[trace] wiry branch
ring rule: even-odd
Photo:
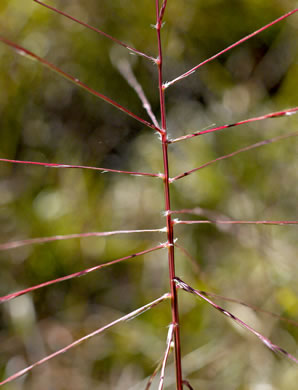
[[[238,150],[223,156],[219,157],[204,164],[199,167],[193,169],[189,171],[187,171],[175,177],[170,179],[171,183],[177,180],[190,175],[191,174],[201,169],[205,168],[214,163],[234,156],[241,153],[269,144],[285,139],[292,137],[298,136],[298,132],[288,134],[284,135],[261,141],[243,148],[238,149]]]
[[[163,20],[163,18],[167,4],[167,0],[164,0],[162,5],[160,9],[159,16],[159,20],[157,21],[161,24]]]
[[[169,181],[170,176],[169,171],[168,140],[166,117],[165,96],[165,91],[163,87],[163,55],[161,35],[162,21],[167,2],[168,1],[164,0],[160,10],[159,0],[155,0],[156,18],[156,24],[155,26],[157,34],[158,54],[157,62],[158,76],[158,84],[160,108],[161,122],[163,133],[161,136],[161,140],[163,157],[164,187],[164,193],[166,217],[168,245],[168,264],[171,295],[171,303],[172,323],[175,324],[174,331],[174,346],[175,362],[176,384],[177,390],[182,390],[183,386],[182,381],[181,348],[179,324],[179,312],[177,296],[177,287],[173,280],[175,275],[174,233],[171,215],[168,213],[171,209],[171,201]]]
[[[155,300],[116,320],[94,331],[75,341],[63,348],[51,354],[29,366],[23,369],[12,375],[0,383],[0,387],[1,386],[10,382],[22,376],[30,371],[34,368],[47,362],[53,358],[64,353],[72,348],[93,337],[116,325],[121,322],[127,321],[132,319],[150,309],[151,309],[165,300],[170,298],[170,294],[167,293]]]
[[[45,282],[41,284],[30,287],[5,296],[0,297],[0,304],[11,300],[20,296],[50,285],[51,285],[78,277],[83,276],[91,272],[96,271],[102,268],[110,266],[121,262],[130,259],[161,249],[166,247],[167,243],[165,244],[161,244],[152,248],[130,255],[121,258],[102,264],[96,266],[74,273],[52,280]]]
[[[270,113],[262,116],[251,118],[231,124],[224,125],[215,127],[200,131],[177,138],[173,140],[170,140],[169,143],[174,143],[194,137],[205,134],[210,133],[228,128],[234,127],[240,125],[252,122],[264,120],[266,119],[279,117],[286,116],[290,116],[296,114],[298,111],[298,107],[295,107],[290,109],[284,110],[277,112]]]
[[[151,387],[153,381],[156,376],[162,365],[163,359],[161,359],[157,365],[153,372],[149,378],[149,379],[146,385],[145,390],[149,390]]]
[[[170,352],[173,347],[172,343],[174,330],[174,324],[170,324],[168,333],[167,338],[167,344],[166,349],[162,363],[161,369],[160,380],[158,390],[162,390],[164,385],[165,371],[166,365]]]
[[[204,216],[211,220],[216,219],[221,219],[230,220],[230,218],[223,214],[216,211],[204,208],[198,207],[194,207],[196,208],[189,209],[171,210],[170,213],[173,214],[190,214]]]
[[[183,380],[183,385],[187,386],[189,390],[195,390],[193,388],[187,380]]]
[[[40,57],[28,50],[5,38],[0,36],[0,40],[7,45],[16,50],[18,54],[26,56],[32,60],[36,60],[37,61],[44,66],[70,81],[79,87],[83,88],[83,89],[117,108],[128,115],[144,125],[162,134],[164,133],[162,130],[145,120],[139,117],[118,103],[102,94],[93,89],[82,82],[78,79],[61,70],[61,69],[44,59]]]
[[[95,170],[102,172],[100,173],[105,173],[109,172],[114,173],[119,173],[133,175],[137,176],[141,176],[158,177],[162,178],[162,174],[147,173],[141,172],[127,171],[111,169],[107,168],[93,167],[89,166],[75,165],[62,164],[50,163],[36,162],[10,159],[0,158],[0,162],[15,163],[21,164],[36,165],[52,168],[71,168]]]
[[[35,2],[59,14],[71,20],[84,26],[85,27],[98,33],[113,41],[115,43],[124,47],[135,54],[142,56],[154,62],[154,64],[156,60],[155,58],[144,53],[132,47],[121,41],[102,31],[97,28],[96,28],[73,17],[66,13],[61,11],[56,8],[46,4],[38,0],[32,0]]]
[[[132,88],[134,89],[142,103],[144,108],[151,119],[152,123],[157,127],[160,127],[156,118],[152,110],[151,105],[146,96],[144,92],[142,87],[137,80],[131,68],[131,66],[129,62],[125,59],[121,59],[120,61],[115,62],[115,64],[114,64],[125,79]]]
[[[293,361],[298,364],[298,359],[297,359],[282,348],[277,345],[273,344],[269,339],[262,335],[254,329],[241,320],[230,312],[217,305],[198,290],[196,290],[191,287],[179,278],[175,277],[175,281],[178,287],[190,293],[194,294],[198,296],[210,304],[214,308],[246,329],[252,333],[256,336],[270,349],[275,352],[278,352],[282,354]]]
[[[166,88],[180,80],[181,80],[187,77],[192,74],[198,69],[207,63],[215,59],[221,55],[227,52],[233,48],[243,43],[258,34],[279,22],[292,15],[298,11],[298,7],[266,25],[236,42],[228,47],[207,59],[202,62],[191,69],[185,73],[170,81],[163,84],[163,87]]]
[[[265,225],[297,225],[298,221],[262,221],[260,220],[254,221],[236,220],[238,221],[232,220],[213,220],[215,221],[207,220],[197,220],[183,221],[176,219],[172,221],[175,224],[183,224],[187,225],[194,224],[251,224],[256,225],[260,224]]]
[[[228,298],[224,296],[213,293],[200,290],[198,290],[200,293],[208,297],[212,297],[223,300],[229,302],[235,303],[249,308],[255,311],[256,312],[260,312],[270,316],[286,322],[294,326],[298,326],[298,322],[288,318],[272,312],[253,305],[236,299],[230,298]],[[177,247],[191,262],[193,264],[195,273],[199,276],[200,280],[202,280],[202,272],[197,261],[196,260],[187,250],[176,243],[175,242],[175,247]]]
[[[208,297],[212,297],[223,300],[229,302],[235,303],[249,308],[256,312],[260,312],[262,313],[278,319],[286,322],[294,326],[298,327],[298,321],[296,321],[272,312],[242,301],[236,299],[230,298],[220,295],[213,293],[200,290],[198,290],[200,293]]]
[[[175,247],[177,247],[183,254],[186,258],[190,260],[190,261],[193,266],[193,267],[198,275],[200,275],[201,280],[203,276],[203,274],[201,268],[198,263],[197,261],[186,249],[176,242],[174,243]]]
[[[160,229],[155,229],[133,230],[125,230],[102,232],[91,232],[75,234],[62,235],[58,235],[47,237],[43,237],[28,239],[9,242],[0,244],[0,250],[7,250],[29,245],[35,244],[39,244],[56,241],[80,238],[93,237],[105,237],[114,235],[127,234],[137,233],[160,232],[166,232],[166,228],[162,228]]]

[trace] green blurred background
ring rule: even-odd
[[[0,158],[83,165],[149,172],[162,172],[161,147],[157,136],[147,128],[38,64],[18,55],[4,44],[0,44]],[[1,243],[27,238],[95,231],[153,228],[165,226],[162,180],[81,170],[68,170],[0,163],[0,221]],[[4,378],[92,331],[158,297],[168,290],[167,256],[165,249],[70,281],[48,287],[3,304],[0,313],[0,377]],[[174,138],[215,124],[219,125],[297,106],[298,74],[297,15],[294,15],[205,66],[193,75],[168,89],[166,97],[169,134]],[[176,227],[175,235],[196,260],[194,265],[176,249],[177,274],[194,287],[244,301],[293,319],[298,318],[297,279],[297,228],[293,226],[238,226],[232,227],[195,226]],[[31,50],[147,120],[147,115],[134,92],[112,64],[123,59],[128,60],[145,91],[157,116],[159,112],[156,68],[150,61],[131,55],[122,47],[28,0],[0,0],[1,35]],[[215,164],[175,183],[172,187],[172,209],[201,207],[220,216],[246,220],[297,220],[297,137],[292,137]],[[294,363],[274,354],[257,339],[194,297],[180,291],[183,370],[194,389],[215,390],[293,390],[297,388],[298,370]],[[7,390],[25,390],[145,389],[144,378],[151,374],[164,352],[170,316],[169,304],[166,302],[134,320],[116,327],[36,369],[31,374],[3,387]],[[295,0],[190,0],[186,2],[168,1],[163,30],[165,80],[170,80],[239,39],[297,6]],[[167,240],[164,234],[149,234],[62,241],[1,252],[0,291],[2,295],[56,278],[151,247]],[[57,1],[49,3],[153,56],[157,54],[154,0]],[[244,125],[172,145],[170,149],[171,177],[258,141],[297,131],[297,115]],[[241,306],[217,301],[224,307],[297,357],[298,329],[292,325]],[[167,374],[166,389],[175,389],[171,357]],[[181,219],[202,218],[185,215]]]

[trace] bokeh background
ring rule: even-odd
[[[162,172],[161,148],[158,137],[149,129],[55,74],[0,43],[0,158],[83,165],[149,172]],[[58,169],[0,163],[0,221],[1,243],[22,239],[63,234],[129,229],[157,228],[165,225],[162,180],[91,171]],[[0,318],[0,377],[4,378],[92,331],[158,297],[168,290],[167,255],[164,249],[85,276],[45,288],[1,305]],[[219,125],[296,106],[298,85],[297,15],[294,15],[205,66],[193,75],[168,89],[166,98],[169,133],[174,138],[215,124]],[[236,226],[232,227],[194,225],[175,228],[177,241],[195,258],[195,263],[176,250],[177,274],[194,287],[244,301],[294,320],[298,318],[297,281],[297,228],[293,226]],[[138,98],[113,65],[123,59],[129,61],[157,116],[159,112],[156,67],[149,61],[130,54],[110,41],[28,0],[0,0],[1,35],[31,50],[146,119],[146,115]],[[297,220],[297,137],[292,137],[215,164],[175,183],[172,187],[172,209],[200,207],[206,210],[203,216],[178,216],[184,219],[201,219],[211,215],[247,220]],[[181,332],[184,374],[195,389],[214,390],[293,390],[297,388],[298,370],[294,363],[271,352],[258,339],[191,295],[180,292]],[[122,324],[33,370],[31,374],[3,387],[7,390],[25,390],[145,389],[145,381],[163,356],[170,317],[169,303],[165,303],[127,323]],[[172,0],[168,2],[163,31],[165,80],[170,80],[239,39],[297,6],[295,0],[189,0],[185,2]],[[167,240],[162,233],[101,238],[76,239],[20,248],[1,252],[0,291],[2,295],[56,278],[151,247]],[[154,1],[102,0],[57,1],[48,3],[154,56],[157,52]],[[172,145],[170,149],[170,166],[172,176],[253,143],[298,130],[296,115],[236,127]],[[216,301],[297,357],[298,330],[294,325],[238,305]],[[170,357],[166,389],[175,389],[172,361]]]

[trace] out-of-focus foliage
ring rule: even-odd
[[[162,170],[161,149],[158,138],[148,129],[70,83],[0,44],[0,158],[87,165],[136,171],[157,172]],[[0,222],[1,242],[26,238],[95,231],[163,227],[163,181],[154,178],[134,177],[76,170],[64,170],[0,163]],[[153,299],[168,290],[167,253],[163,250],[70,281],[51,286],[2,305],[0,313],[0,373],[3,378],[62,347],[85,334]],[[297,105],[297,15],[294,15],[202,68],[193,75],[167,89],[168,126],[171,137],[176,137],[211,125],[229,123]],[[244,301],[293,319],[298,317],[297,292],[297,228],[293,226],[243,226],[228,228],[196,225],[176,228],[175,235],[194,257],[201,270],[199,274],[187,258],[177,251],[177,274],[195,287]],[[0,5],[1,34],[43,57],[146,119],[142,105],[112,64],[111,59],[127,58],[158,116],[157,74],[154,64],[130,54],[110,41],[28,0],[1,0]],[[202,207],[234,219],[253,220],[276,220],[297,219],[297,138],[292,138],[254,150],[216,164],[174,183],[172,188],[172,209]],[[256,339],[198,300],[180,292],[183,370],[195,389],[215,390],[293,390],[297,388],[298,370],[294,364],[275,355]],[[164,350],[171,310],[165,304],[68,352],[8,386],[4,390],[29,389],[144,389],[143,379],[152,373]],[[298,5],[292,0],[227,0],[185,1],[172,0],[168,2],[163,31],[165,80],[170,80],[239,39]],[[90,238],[29,246],[1,253],[0,291],[3,295],[147,248],[167,239],[156,234],[113,238]],[[50,4],[156,57],[156,44],[154,0],[57,1]],[[170,146],[170,167],[172,176],[255,142],[297,130],[297,117],[293,116],[245,125],[175,144]],[[297,357],[298,330],[294,326],[234,304],[221,304]],[[174,376],[169,368],[167,389],[173,389]]]

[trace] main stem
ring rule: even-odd
[[[170,212],[171,208],[170,201],[170,194],[168,156],[168,143],[166,121],[165,101],[164,94],[162,68],[163,63],[162,54],[161,36],[160,32],[162,23],[162,17],[160,17],[159,6],[159,0],[156,0],[156,25],[158,45],[158,56],[157,63],[158,69],[159,87],[160,107],[162,127],[163,132],[161,134],[164,170],[164,187],[165,203],[166,217],[168,241],[168,256],[169,272],[171,296],[171,302],[172,322],[174,326],[175,364],[176,374],[176,386],[177,390],[183,390],[183,383],[181,361],[180,332],[179,325],[179,319],[178,304],[176,283],[174,282],[175,274],[174,243],[173,235],[174,237],[172,218]],[[162,6],[166,7],[166,1]]]

